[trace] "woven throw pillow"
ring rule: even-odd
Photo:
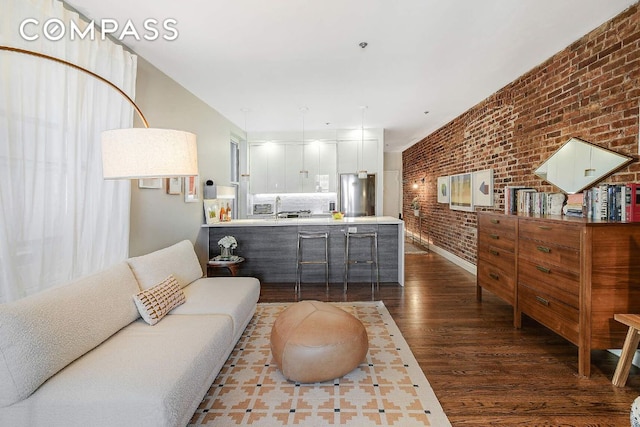
[[[142,318],[150,325],[154,325],[160,321],[169,311],[185,302],[185,295],[174,276],[171,275],[157,285],[148,289],[142,291],[134,295],[134,301]]]

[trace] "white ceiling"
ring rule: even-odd
[[[122,23],[131,18],[142,33],[142,21],[148,18],[177,20],[178,40],[135,41],[130,36],[124,43],[239,126],[250,131],[302,131],[302,107],[309,107],[305,117],[305,130],[356,129],[361,127],[361,106],[366,105],[365,128],[385,128],[385,151],[399,151],[413,144],[631,5],[634,0],[229,0],[67,0],[69,4],[91,19],[115,18]],[[363,40],[369,44],[364,50],[358,46]]]

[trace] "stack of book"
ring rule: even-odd
[[[629,183],[625,184],[603,184],[584,191],[584,204],[587,217],[596,219],[627,222],[640,222],[640,184],[636,183]]]
[[[584,195],[580,193],[568,195],[567,202],[563,208],[563,212],[565,216],[584,217]]]
[[[564,199],[564,195],[553,193],[539,192],[532,188],[520,186],[505,186],[505,213],[510,214],[518,213],[541,214],[561,214],[561,210]]]

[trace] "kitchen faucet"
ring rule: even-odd
[[[281,200],[280,196],[277,196],[275,200],[275,216],[276,220],[278,219],[278,215],[280,211],[280,208]]]

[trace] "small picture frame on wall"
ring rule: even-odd
[[[473,211],[473,199],[472,192],[473,184],[472,186],[473,174],[471,173],[464,173],[450,176],[450,209],[470,212]]]
[[[493,168],[485,170],[473,172],[473,206],[493,206],[494,204]]]
[[[198,202],[200,200],[199,181],[199,176],[190,176],[184,178],[184,188],[185,202],[188,203]]]
[[[444,203],[448,204],[450,201],[450,189],[449,176],[443,176],[437,178],[437,203]]]
[[[173,177],[171,178],[167,178],[166,181],[166,188],[167,194],[173,195],[177,195],[181,194],[182,190],[182,178],[178,177]]]
[[[138,188],[145,189],[161,189],[162,187],[162,179],[160,178],[145,178],[141,179],[138,179]]]

